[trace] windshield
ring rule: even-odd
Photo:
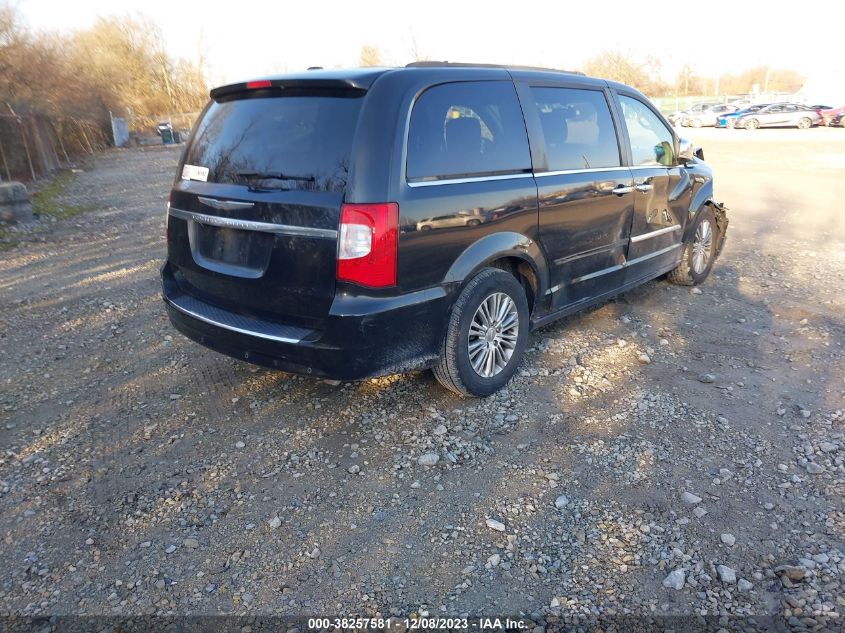
[[[277,188],[339,192],[345,189],[353,136],[363,97],[309,95],[305,96],[257,97],[211,103],[197,128],[185,159],[186,164],[208,169],[208,182],[253,185],[256,175],[289,176],[272,184]]]

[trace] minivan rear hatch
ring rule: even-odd
[[[190,139],[171,196],[168,223],[168,260],[179,290],[222,309],[269,320],[319,329],[334,296],[338,221],[346,183],[353,138],[365,90],[354,86],[316,84],[287,86],[259,81],[212,93],[213,101],[206,107]]]

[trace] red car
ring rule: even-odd
[[[835,108],[825,109],[820,112],[822,116],[824,126],[831,126],[836,121],[842,121],[842,115],[845,114],[845,105]]]

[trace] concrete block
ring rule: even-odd
[[[32,203],[26,188],[22,183],[16,182],[5,182],[0,184],[0,222],[11,223],[26,223],[33,221]]]

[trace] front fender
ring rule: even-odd
[[[692,238],[696,218],[703,208],[709,207],[713,210],[720,236],[719,241],[716,245],[716,256],[720,255],[725,243],[729,221],[727,214],[727,207],[722,203],[713,200],[713,181],[711,175],[704,176],[691,174],[692,179],[700,178],[704,180],[699,187],[695,189],[690,206],[689,215],[684,234],[684,243]]]
[[[497,259],[505,257],[514,257],[527,263],[532,269],[537,281],[537,297],[543,297],[548,287],[548,267],[544,256],[535,240],[516,232],[498,232],[484,237],[473,243],[463,251],[448,270],[443,280],[443,284],[462,283],[471,277],[474,273]]]

